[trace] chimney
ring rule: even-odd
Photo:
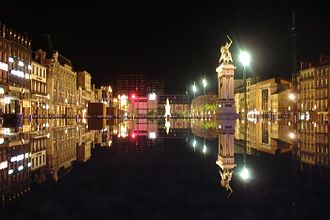
[[[319,59],[320,64],[322,64],[326,59],[326,55],[322,53],[321,52]]]

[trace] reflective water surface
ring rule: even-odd
[[[153,121],[145,119],[132,121],[117,121],[95,120],[85,121],[65,120],[45,120],[28,122],[21,128],[0,128],[0,216],[17,219],[29,218],[72,219],[91,217],[125,218],[187,219],[216,219],[226,217],[232,219],[251,218],[286,219],[330,219],[330,165],[328,122],[303,122],[295,124],[290,121],[251,121],[247,123],[243,121],[175,120]]]

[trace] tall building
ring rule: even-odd
[[[144,74],[118,74],[116,77],[116,89],[117,95],[122,95],[124,94],[130,96],[134,94],[140,97],[147,97],[147,95],[151,93],[155,93],[159,96],[164,95],[164,81],[154,78],[148,76]]]
[[[91,79],[91,74],[86,71],[82,71],[77,73],[77,114],[83,116],[84,116],[87,107],[89,103],[95,100],[94,96],[94,92],[92,88]]]
[[[320,60],[318,64],[313,65],[310,63],[307,65],[301,62],[301,67],[298,76],[298,91],[299,95],[298,102],[298,109],[300,116],[300,120],[308,120],[311,118],[317,118],[321,119],[328,120],[329,110],[328,105],[330,96],[329,95],[330,65],[330,58],[320,56]]]
[[[47,92],[50,98],[50,102],[49,115],[72,117],[76,115],[77,103],[77,73],[73,69],[71,61],[61,55],[56,51],[51,54],[50,57],[46,57],[46,52],[39,49],[36,54],[36,60],[47,68]]]
[[[28,115],[30,114],[30,106],[29,95],[31,67],[32,52],[31,47],[31,39],[29,39],[26,33],[22,34],[17,32],[3,24],[0,23],[0,98],[0,105],[1,111],[8,114],[9,113]]]
[[[136,96],[146,97],[147,93],[146,82],[146,78],[145,74],[118,74],[116,77],[116,89],[117,95],[124,95],[124,94],[129,96],[133,94],[138,95]]]

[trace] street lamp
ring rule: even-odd
[[[206,91],[205,91],[207,84],[207,82],[205,78],[203,78],[202,83],[203,83],[204,93],[206,96]]]
[[[247,115],[247,106],[246,89],[246,67],[249,66],[251,59],[250,54],[246,51],[241,51],[239,57],[239,59],[241,63],[243,66],[243,73],[244,89],[244,108],[245,118]]]
[[[194,97],[195,99],[195,94],[197,90],[197,88],[195,84],[195,80],[194,83],[192,87],[193,93],[194,93]]]

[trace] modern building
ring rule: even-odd
[[[120,74],[116,75],[116,95],[126,95],[130,96],[134,94],[139,97],[147,97],[147,95],[151,93],[155,93],[159,96],[165,95],[164,94],[164,90],[165,84],[163,80],[160,80],[149,76],[144,74]]]

